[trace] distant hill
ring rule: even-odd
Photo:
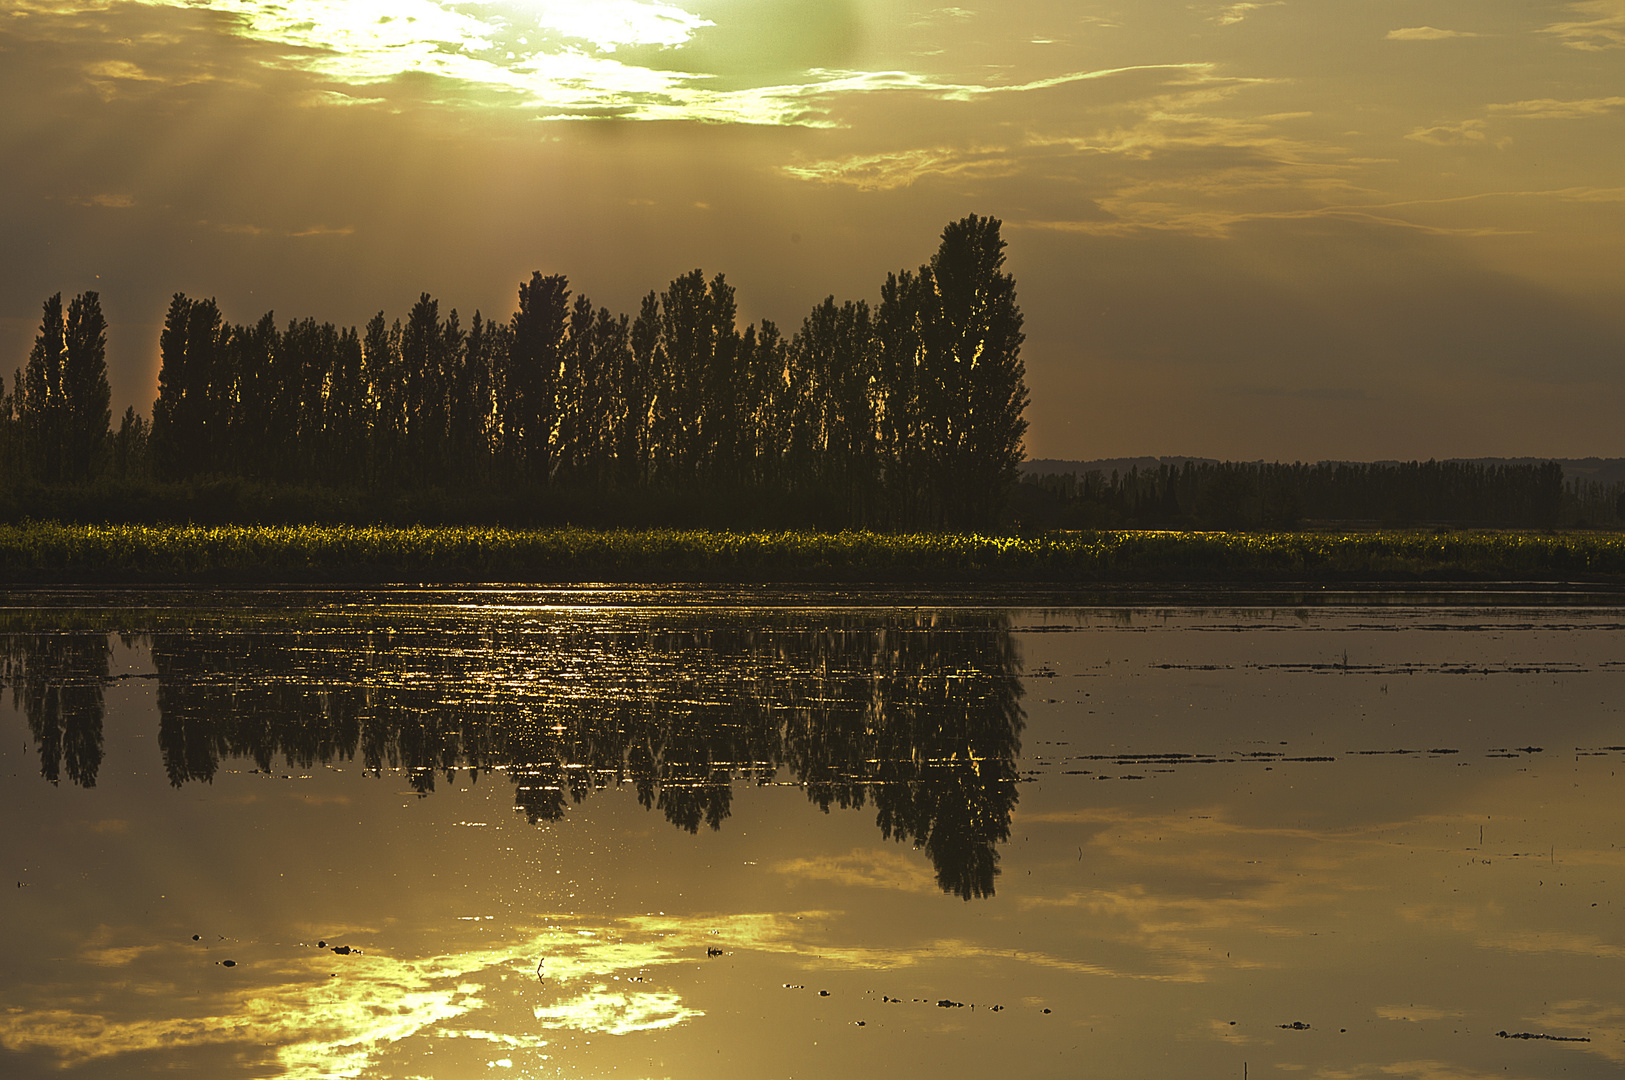
[[[1182,456],[1147,456],[1080,461],[1055,459],[1033,459],[1021,463],[1022,474],[1031,476],[1072,474],[1081,476],[1094,470],[1108,476],[1114,471],[1123,474],[1135,468],[1141,472],[1154,471],[1162,464],[1182,468],[1188,461],[1200,464],[1219,464],[1222,459]],[[1581,479],[1606,484],[1625,482],[1625,458],[1586,457],[1581,459],[1521,457],[1517,458],[1460,458],[1447,461],[1484,465],[1527,465],[1555,461],[1563,468],[1565,480]],[[1371,464],[1393,465],[1400,463],[1395,459],[1385,459]]]

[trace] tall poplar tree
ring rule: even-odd
[[[94,291],[77,295],[64,313],[60,292],[44,302],[41,325],[26,368],[16,388],[15,401],[27,461],[34,478],[47,483],[83,483],[89,481],[100,466],[110,435],[110,393],[106,363],[106,322]]]
[[[1024,338],[1013,276],[1003,272],[1005,246],[997,219],[972,215],[946,227],[929,267],[935,300],[925,341],[925,369],[938,400],[926,418],[926,443],[938,511],[936,524],[953,528],[986,526],[1001,512],[1018,475],[1027,423],[1023,414],[1029,399],[1019,350]]]
[[[539,271],[519,287],[519,310],[511,317],[508,362],[503,381],[507,448],[513,467],[521,480],[544,485],[551,481],[555,465],[559,381],[568,320],[570,289],[564,275],[543,276]]]

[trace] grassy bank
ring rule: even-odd
[[[915,534],[548,529],[524,530],[465,527],[234,526],[101,526],[32,523],[0,526],[0,580],[11,583],[224,582],[717,582],[798,581],[861,582],[1374,581],[1552,581],[1625,582],[1625,537],[1620,534],[1480,532],[1275,533],[1081,532],[1022,537]]]

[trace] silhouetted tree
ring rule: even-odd
[[[64,314],[60,292],[45,302],[40,329],[21,378],[15,385],[13,407],[17,413],[25,459],[35,478],[46,483],[85,483],[100,469],[109,438],[110,394],[105,357],[106,323],[95,291],[77,295]]]
[[[229,376],[227,349],[231,334],[213,300],[193,301],[178,292],[173,298],[160,339],[161,364],[158,381],[159,393],[153,409],[151,442],[156,466],[162,476],[183,478],[202,473],[226,471],[227,465],[221,454],[227,443],[227,425],[232,412],[233,381]]]
[[[995,519],[1016,480],[1027,423],[1023,415],[1028,398],[1020,356],[1022,315],[1016,303],[1014,277],[1001,271],[1005,260],[998,219],[971,216],[948,226],[929,266],[930,294],[923,337],[922,380],[927,407],[923,410],[922,443],[928,457],[934,509],[932,525],[954,527],[985,526]]]
[[[507,363],[502,382],[505,449],[512,469],[520,479],[539,484],[551,483],[554,470],[558,413],[558,392],[568,320],[570,289],[563,275],[544,276],[536,271],[530,280],[519,287],[519,309],[512,317]]]

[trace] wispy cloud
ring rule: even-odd
[[[949,146],[871,154],[860,154],[844,158],[780,166],[781,173],[796,179],[848,185],[864,190],[889,190],[909,186],[924,178],[934,176],[966,176],[983,178],[1012,175],[1020,170],[1016,158],[1002,148],[964,151]]]
[[[1474,32],[1460,31],[1436,28],[1431,26],[1416,27],[1395,29],[1388,32],[1384,37],[1388,40],[1413,41],[1428,41],[1458,38],[1467,38],[1480,36]]]
[[[1625,108],[1625,96],[1608,97],[1573,100],[1539,99],[1488,105],[1489,113],[1517,119],[1579,119],[1607,114],[1618,109]]]
[[[1560,39],[1565,46],[1586,51],[1598,51],[1625,47],[1625,0],[1584,0],[1569,5],[1569,10],[1582,18],[1551,24],[1542,31]]]
[[[105,193],[84,197],[71,198],[67,200],[76,205],[98,207],[112,209],[127,209],[136,206],[136,200],[128,194]]]
[[[296,228],[271,227],[248,223],[221,223],[201,222],[204,226],[223,233],[253,237],[278,237],[292,239],[347,237],[354,235],[356,231],[352,226],[335,227],[319,224]]]
[[[1476,146],[1494,146],[1500,148],[1510,145],[1511,139],[1503,137],[1492,140],[1487,130],[1487,121],[1480,119],[1468,119],[1457,123],[1416,128],[1404,137],[1410,140],[1445,147]]]
[[[1259,0],[1259,2],[1239,2],[1228,5],[1213,17],[1214,21],[1223,26],[1233,25],[1245,21],[1253,12],[1265,8],[1283,6],[1286,0]]]

